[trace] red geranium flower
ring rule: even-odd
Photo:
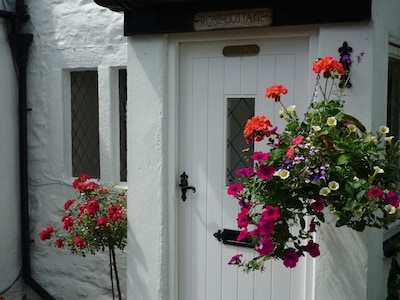
[[[337,71],[339,75],[343,75],[344,74],[344,70],[343,65],[332,57],[331,56],[327,56],[324,58],[320,59],[313,63],[313,71],[317,74],[323,73],[324,74],[328,72],[335,71]],[[326,77],[327,78],[331,76]]]
[[[244,133],[244,137],[247,143],[250,144],[255,142],[256,141],[262,141],[265,137],[269,137],[272,133],[272,131],[268,128],[273,126],[269,118],[264,116],[254,116],[254,117],[248,120],[245,126]]]
[[[266,89],[265,97],[268,98],[273,98],[277,103],[280,99],[280,95],[283,94],[287,94],[288,91],[286,87],[282,85],[278,84],[279,85],[274,85]]]

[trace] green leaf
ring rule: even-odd
[[[345,154],[341,154],[341,156],[340,154],[337,160],[337,164],[339,165],[342,165],[347,164],[350,160],[350,156]]]
[[[362,190],[356,194],[356,199],[357,201],[361,201],[361,200],[365,194],[366,191],[364,190]]]

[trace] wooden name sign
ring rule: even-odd
[[[265,27],[271,25],[272,21],[272,10],[268,8],[260,8],[256,9],[233,10],[229,11],[205,12],[197,13],[194,17],[194,30],[199,31],[221,29],[247,28],[260,27]]]

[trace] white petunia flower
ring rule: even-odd
[[[330,189],[334,191],[339,189],[339,183],[335,181],[331,181],[331,183],[330,181],[328,185],[329,189]]]
[[[387,136],[389,137],[385,137],[385,141],[390,145],[392,142],[392,138],[393,140],[394,136]]]
[[[337,119],[334,117],[328,117],[327,121],[327,125],[331,127],[333,127],[337,125]]]
[[[392,205],[389,204],[385,205],[384,209],[390,214],[392,214],[396,212],[396,208]]]
[[[348,130],[352,133],[354,133],[358,131],[358,130],[357,126],[353,124],[349,124],[347,127]]]
[[[321,129],[321,127],[317,125],[313,125],[312,128],[313,131],[316,132],[320,131]]]
[[[290,171],[284,169],[279,171],[279,175],[281,179],[287,179],[289,177],[290,173]]]
[[[386,126],[380,126],[379,129],[380,133],[385,134],[389,133],[389,128]]]
[[[375,166],[373,167],[375,171],[374,174],[374,176],[381,173],[385,173],[383,172],[385,171],[378,166]]]
[[[331,191],[331,189],[327,187],[324,187],[320,189],[319,194],[322,196],[327,196]]]

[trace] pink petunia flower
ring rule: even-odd
[[[227,193],[232,196],[236,198],[238,193],[240,193],[243,189],[243,185],[240,183],[236,182],[232,184],[228,187]]]
[[[246,177],[250,177],[254,173],[254,169],[251,167],[247,167],[249,168],[244,168],[236,170],[235,173],[240,176]]]
[[[264,237],[263,239],[262,237],[261,243],[257,249],[255,250],[261,254],[267,256],[271,254],[275,247],[272,241],[269,237]]]
[[[228,263],[229,264],[236,264],[240,262],[240,258],[244,255],[242,254],[236,254],[238,255],[234,255],[230,260]]]
[[[240,241],[247,237],[248,232],[247,228],[245,228],[241,231],[240,232],[237,238],[237,241]]]
[[[309,240],[308,244],[306,246],[306,250],[310,255],[312,257],[316,257],[320,255],[319,246],[319,244],[315,243],[311,240]]]
[[[262,213],[262,216],[268,220],[272,220],[275,221],[279,219],[280,217],[280,209],[279,207],[275,207],[268,205],[267,205]]]
[[[261,178],[265,180],[267,180],[271,178],[274,174],[275,172],[275,168],[266,165],[262,165],[257,172],[257,175]]]
[[[237,222],[238,228],[242,228],[247,227],[250,221],[249,217],[248,216],[248,212],[246,211],[242,211],[238,213]]]
[[[255,161],[262,162],[268,160],[268,159],[270,155],[268,153],[262,152],[254,152],[254,154],[250,157]]]
[[[296,266],[299,259],[298,255],[295,251],[294,249],[289,249],[289,250],[286,255],[284,259],[284,265],[289,268],[293,268]]]
[[[325,200],[323,198],[319,198],[312,203],[311,204],[312,209],[317,212],[319,212],[323,210],[325,206]]]
[[[397,208],[400,204],[400,196],[392,191],[389,191],[388,193],[384,195],[384,198],[385,202],[386,202]]]
[[[367,195],[372,198],[377,198],[382,196],[383,194],[383,190],[380,188],[375,187],[371,187],[368,192]]]

